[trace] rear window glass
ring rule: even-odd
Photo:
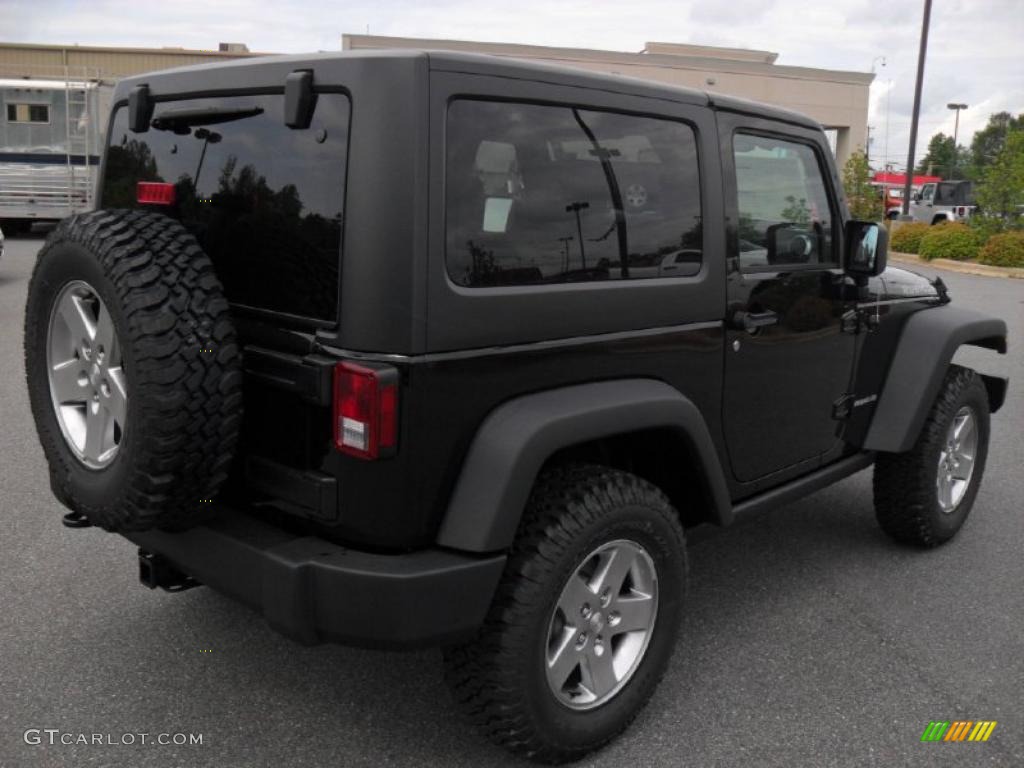
[[[970,182],[945,182],[937,184],[934,200],[934,205],[970,205],[974,204],[974,197],[973,184]]]
[[[954,205],[957,201],[957,185],[949,183],[938,184],[934,198],[934,203],[940,205]]]
[[[344,94],[320,94],[310,129],[292,130],[283,125],[283,95],[261,95],[158,103],[150,130],[136,135],[127,129],[127,107],[118,109],[113,120],[104,178],[103,206],[109,208],[148,208],[178,218],[195,236],[212,259],[229,300],[235,304],[328,321],[336,320],[350,103]],[[141,206],[135,201],[138,181],[174,182],[176,203],[172,206]]]
[[[695,136],[690,126],[675,121],[569,107],[457,99],[448,111],[446,173],[446,226],[448,274],[457,285],[476,287],[695,275],[701,267],[702,245],[699,172]]]

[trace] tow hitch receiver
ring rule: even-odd
[[[201,586],[201,582],[181,572],[169,561],[158,554],[148,552],[140,548],[138,553],[140,580],[143,585],[151,589],[159,587],[169,592],[180,592],[194,587]]]

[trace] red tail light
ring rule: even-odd
[[[966,213],[966,208],[962,206],[957,208],[957,215],[963,217]]]
[[[176,191],[174,183],[160,182],[137,182],[137,202],[141,204],[168,205],[174,205],[176,198]]]
[[[397,447],[398,421],[398,371],[389,366],[372,367],[348,362],[337,363],[334,370],[333,415],[334,442],[338,451],[361,458],[372,459],[393,455]]]

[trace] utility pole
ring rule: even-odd
[[[909,207],[912,184],[919,116],[930,19],[932,0],[924,0],[924,7],[915,90],[907,164],[902,205],[902,217],[909,217]]]

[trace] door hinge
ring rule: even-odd
[[[852,309],[843,313],[841,317],[841,331],[844,333],[857,333],[860,325],[857,310]]]
[[[878,400],[878,396],[874,394],[869,395],[858,398],[855,393],[844,393],[833,403],[832,416],[833,419],[839,421],[847,420],[851,416],[853,409],[874,403]]]
[[[871,332],[877,329],[880,323],[878,315],[870,308],[848,309],[841,317],[841,331],[845,333],[857,334],[863,331]]]
[[[855,395],[852,393],[844,393],[833,403],[832,412],[832,418],[837,421],[845,421],[850,417],[854,405]]]

